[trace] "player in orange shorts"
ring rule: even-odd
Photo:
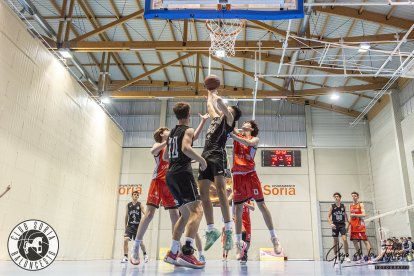
[[[139,250],[145,233],[155,214],[155,210],[159,208],[161,202],[165,209],[169,211],[172,227],[173,228],[179,217],[179,213],[176,206],[176,203],[166,184],[165,175],[168,168],[168,162],[163,160],[162,158],[166,145],[168,136],[170,132],[168,128],[163,127],[158,129],[154,132],[154,139],[156,142],[151,149],[151,153],[154,157],[156,164],[149,190],[147,200],[147,209],[145,214],[139,225],[134,246],[131,253],[130,262],[135,265],[140,264]]]
[[[243,259],[247,245],[242,239],[242,218],[243,204],[251,199],[255,200],[266,224],[266,225],[270,232],[271,239],[275,253],[281,255],[282,247],[274,229],[271,213],[264,202],[264,198],[260,181],[256,173],[254,157],[259,143],[259,138],[257,137],[259,130],[254,120],[243,122],[241,134],[236,130],[231,134],[234,141],[234,151],[233,166],[232,170],[233,174],[233,188],[235,209],[236,247],[237,250],[236,257],[239,260]]]
[[[351,232],[350,239],[353,243],[357,253],[357,258],[362,261],[362,248],[360,248],[360,241],[364,242],[367,252],[367,256],[370,257],[371,247],[366,235],[366,227],[364,221],[364,217],[366,216],[365,211],[364,204],[359,201],[359,194],[356,192],[352,192],[351,195],[354,201],[350,205],[350,224]]]
[[[166,149],[168,137],[170,133],[169,129],[165,127],[161,127],[154,132],[154,137],[155,143],[151,149],[151,154],[153,155],[156,162],[156,167],[154,171],[152,180],[148,194],[147,201],[147,209],[145,214],[139,225],[136,236],[135,242],[130,259],[131,264],[137,265],[140,263],[139,250],[144,235],[155,214],[155,210],[159,208],[161,201],[164,209],[169,210],[170,217],[173,229],[180,215],[176,205],[176,202],[166,183],[166,173],[169,165],[168,161],[164,161],[162,157]],[[207,114],[203,115],[199,114],[200,118],[201,118],[200,123],[194,133],[194,141],[198,138],[206,121],[209,118]]]

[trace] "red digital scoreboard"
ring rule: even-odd
[[[262,167],[301,167],[301,151],[299,150],[288,150],[278,149],[276,150],[262,150]]]

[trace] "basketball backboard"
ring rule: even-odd
[[[304,16],[303,7],[303,0],[146,0],[145,5],[145,18],[182,19],[194,18],[195,19],[215,19],[219,18],[232,19],[230,18],[257,20],[279,20],[301,18]]]

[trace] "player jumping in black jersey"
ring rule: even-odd
[[[191,161],[193,159],[200,163],[200,169],[205,170],[207,166],[205,159],[195,152],[192,146],[194,135],[194,129],[189,127],[190,115],[190,108],[189,104],[179,102],[174,106],[173,110],[179,123],[171,130],[168,140],[167,147],[163,157],[165,160],[169,160],[169,167],[166,175],[167,185],[175,199],[181,215],[174,227],[173,234],[172,245],[164,260],[166,262],[192,268],[203,268],[206,263],[198,261],[194,255],[195,239],[203,213],[197,185],[192,172]],[[182,253],[179,253],[180,243],[180,239],[185,229],[186,231],[185,243],[182,247]]]
[[[236,106],[227,107],[221,97],[217,96],[217,91],[208,91],[207,108],[209,115],[212,120],[209,128],[207,132],[205,144],[202,156],[207,162],[207,168],[199,173],[199,183],[200,191],[204,212],[206,218],[207,226],[205,250],[208,250],[221,235],[220,231],[214,227],[213,207],[210,198],[209,192],[211,183],[215,184],[225,225],[224,249],[229,250],[233,247],[232,224],[226,190],[226,180],[225,171],[227,168],[227,157],[225,147],[228,136],[233,130],[235,126],[235,122],[241,117],[241,110]]]

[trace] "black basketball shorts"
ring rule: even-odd
[[[167,185],[171,192],[176,202],[177,207],[193,202],[200,199],[200,197],[197,184],[192,173],[193,172],[181,172],[177,173],[171,172],[167,172],[166,179]]]

